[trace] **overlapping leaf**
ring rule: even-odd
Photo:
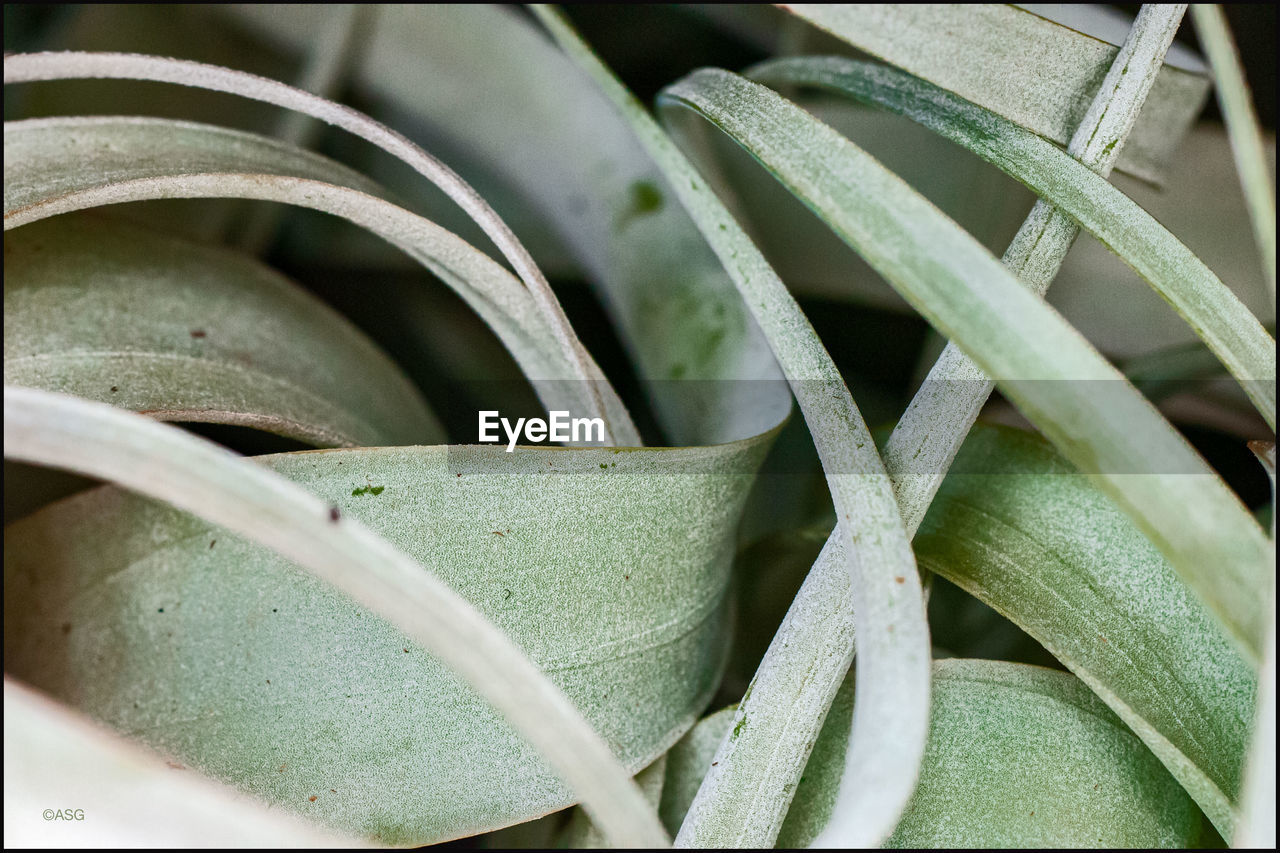
[[[12,673],[182,761],[291,809],[385,843],[424,843],[501,826],[569,805],[576,798],[492,708],[466,691],[446,666],[364,607],[218,526],[106,487],[54,505],[13,525],[6,532],[6,659]],[[737,513],[770,435],[711,448],[613,450],[475,447],[354,449],[287,454],[258,460],[316,495],[317,516],[360,520],[433,572],[512,638],[567,694],[633,772],[651,761],[691,725],[717,683],[723,656],[723,599]],[[192,472],[171,464],[164,476],[191,477]],[[389,804],[387,788],[408,792]]]
[[[336,313],[271,270],[247,258],[107,219],[63,216],[5,235],[5,383],[69,393],[170,420],[228,423],[255,427],[321,446],[435,444],[444,434],[411,383],[377,347]]]
[[[324,833],[304,820],[288,817],[192,774],[176,762],[164,760],[100,729],[36,692],[6,677],[4,682],[5,774],[5,845],[16,847],[41,847],[55,838],[65,845],[135,847],[165,845],[172,848],[206,846],[353,847],[360,841]]]
[[[965,444],[913,543],[921,564],[949,579],[1021,626],[1085,682],[1122,718],[1191,794],[1226,837],[1230,838],[1252,713],[1257,676],[1222,633],[1201,601],[1188,590],[1154,546],[1090,483],[1037,437],[1008,428],[978,427]]]
[[[1086,687],[1070,675],[1036,667],[993,661],[950,659],[934,663],[935,693],[930,738],[917,792],[887,846],[895,848],[961,847],[1018,848],[1100,847],[1177,847],[1200,846],[1203,819],[1191,800],[1140,741]],[[781,847],[803,847],[827,819],[844,739],[842,722],[852,710],[852,685],[847,683],[838,696],[778,840]]]
[[[764,82],[816,86],[905,115],[972,151],[1020,181],[1075,219],[1140,273],[1183,316],[1234,375],[1270,425],[1275,423],[1275,342],[1243,303],[1182,243],[1142,209],[1091,170],[1055,146],[995,114],[916,78],[881,66],[833,57],[779,60],[756,68],[749,75]]]
[[[787,4],[788,10],[856,47],[1007,118],[1040,135],[1064,145],[1070,140],[1118,50],[1114,45],[1011,5],[986,4],[970,8],[942,5],[842,4]],[[1178,67],[1167,63],[1158,75],[1148,103],[1117,167],[1154,180],[1200,110],[1208,93],[1208,81],[1194,55],[1182,50]]]
[[[500,265],[434,223],[369,193],[379,191],[365,179],[324,158],[257,136],[206,125],[155,119],[102,117],[29,120],[5,123],[5,230],[54,215],[98,205],[159,198],[252,197],[310,207],[348,219],[394,244],[453,286],[495,331],[534,383],[548,407],[580,412],[595,411],[594,394],[603,398],[607,423],[614,424],[614,438],[624,444],[640,443],[623,405],[587,355],[592,381],[581,382],[532,293]]]
[[[702,70],[669,87],[662,96],[673,106],[684,106],[702,114],[749,150],[878,269],[928,320],[962,348],[1073,463],[1091,475],[1140,526],[1246,650],[1256,657],[1263,634],[1263,607],[1250,591],[1268,564],[1264,535],[1239,501],[1185,441],[1119,374],[1044,302],[1028,292],[993,256],[865,153],[775,93],[722,70]]]

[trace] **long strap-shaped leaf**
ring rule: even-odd
[[[372,609],[462,675],[532,743],[582,799],[585,808],[613,842],[629,846],[665,846],[668,841],[656,815],[605,744],[558,689],[543,676],[518,647],[442,581],[365,528],[291,482],[224,449],[173,427],[112,407],[50,392],[6,387],[4,393],[4,441],[6,458],[61,468],[112,481],[196,514],[270,548]]]
[[[538,15],[569,55],[590,73],[630,123],[725,266],[765,334],[794,391],[819,452],[846,539],[854,615],[860,639],[858,699],[838,811],[819,843],[824,846],[861,846],[878,844],[891,832],[914,787],[927,731],[930,656],[920,583],[892,489],[869,434],[839,372],[791,295],[700,175],[648,113],[556,13],[540,7]]]
[[[981,245],[880,164],[830,128],[770,90],[723,70],[699,70],[665,90],[660,97],[670,107],[687,107],[707,118],[750,151],[889,281],[929,321],[964,350],[1072,462],[1095,479],[1140,526],[1190,585],[1199,592],[1243,649],[1257,660],[1265,622],[1264,608],[1252,591],[1268,565],[1266,538],[1240,502],[1191,447],[1127,381],[1043,300],[1031,293]]]
[[[377,185],[324,158],[254,135],[201,124],[144,118],[82,117],[7,122],[5,126],[5,230],[62,213],[100,205],[159,198],[236,197],[263,199],[306,206],[345,218],[382,237],[431,270],[456,290],[501,338],[550,409],[591,407],[587,386],[593,387],[612,418],[614,440],[637,446],[641,441],[621,401],[590,356],[586,356],[593,382],[570,381],[577,375],[554,342],[554,335],[528,290],[500,264],[434,223],[380,198]]]
[[[952,581],[1023,628],[1091,688],[1140,737],[1196,801],[1225,837],[1231,837],[1257,676],[1207,610],[1150,543],[1109,500],[1037,436],[1012,429],[978,425],[970,435],[913,543],[921,565]]]
[[[1232,841],[1234,847],[1271,849],[1276,845],[1276,594],[1273,578],[1270,599],[1270,612],[1268,632],[1260,674],[1250,751],[1242,784],[1241,819]],[[1271,533],[1273,563],[1276,534],[1276,444],[1271,442],[1250,444],[1270,477],[1272,490]]]
[[[1258,120],[1250,99],[1250,94],[1224,14],[1218,4],[1195,4],[1192,11],[1198,34],[1212,65],[1217,95],[1227,127],[1246,203],[1258,245],[1273,307],[1276,299],[1276,216],[1274,186],[1275,182],[1267,167]]]
[[[761,81],[815,86],[882,107],[920,123],[968,149],[1020,181],[1073,218],[1143,276],[1181,314],[1240,383],[1270,426],[1275,427],[1275,342],[1244,304],[1183,244],[1141,208],[1094,171],[1054,145],[994,113],[939,88],[891,68],[834,57],[779,60],[762,66],[749,75]]]
[[[735,734],[719,746],[712,776],[698,793],[693,819],[686,824],[684,837],[695,841],[728,831],[745,844],[774,844],[832,698],[854,653],[853,626],[845,611],[848,594],[839,531],[833,531],[765,654],[735,717]],[[970,359],[953,344],[948,344],[921,392],[904,415],[883,451],[908,534],[914,534],[953,458],[993,386]],[[1141,26],[1135,25],[1072,143],[1086,158],[1096,150],[1098,166],[1110,165],[1136,116],[1182,11],[1144,7]],[[1006,254],[1005,262],[1021,274],[1034,273],[1049,282],[1079,229],[1071,219],[1038,203]]]
[[[148,80],[202,88],[241,96],[304,113],[359,136],[400,159],[443,190],[481,227],[513,266],[547,320],[561,350],[592,400],[593,413],[605,421],[607,442],[618,443],[616,413],[606,411],[585,349],[577,338],[544,276],[518,239],[479,194],[448,167],[402,135],[351,108],[273,80],[217,66],[169,58],[131,54],[65,52],[4,56],[4,84],[47,80],[91,78]]]
[[[996,112],[1041,135],[1064,145],[1071,139],[1118,52],[1114,45],[1009,4],[787,4],[786,9],[859,49]],[[1205,74],[1166,64],[1159,71],[1149,102],[1119,163],[1119,169],[1153,180],[1199,113],[1209,88]],[[1184,50],[1185,65],[1200,65],[1194,55]]]

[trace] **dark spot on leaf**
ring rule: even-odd
[[[718,761],[713,761],[711,766],[718,766]]]
[[[492,531],[493,535],[496,535],[505,538],[503,533],[500,531],[494,530],[496,531]]]
[[[202,339],[208,336],[207,335],[206,331],[201,329],[194,329],[190,331],[190,336],[194,339]]]
[[[272,608],[272,612],[275,613],[279,612],[278,611],[278,608]]]
[[[624,580],[629,580],[630,575],[629,574],[625,574],[624,576]]]
[[[279,768],[279,772],[284,772],[287,766],[287,764],[281,764]]]
[[[905,577],[898,576],[896,577],[895,578],[895,582],[899,584],[904,584],[905,582]]]
[[[330,792],[335,793],[337,793],[336,790],[331,788],[330,791]]]
[[[271,682],[270,679],[267,679],[266,682],[268,684],[272,683]]]
[[[111,386],[110,390],[113,394],[114,393],[118,392],[118,386]]]
[[[319,798],[315,795],[311,795],[308,799],[309,802],[314,802]]]
[[[409,653],[409,649],[407,648],[403,648],[403,652],[405,653]]]
[[[504,588],[504,600],[509,600],[513,594],[512,590]]]
[[[209,548],[212,549],[216,543],[216,540],[211,540]]]
[[[338,522],[340,518],[340,512],[339,508],[335,505],[330,507],[329,514],[330,521],[334,523]]]
[[[72,628],[72,624],[68,622],[61,625],[61,631],[63,635],[68,635]]]
[[[157,611],[159,613],[163,613],[165,612],[163,607],[159,607]]]
[[[371,495],[378,496],[385,490],[385,486],[366,486],[355,489],[351,492],[352,496]]]

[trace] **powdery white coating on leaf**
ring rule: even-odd
[[[1181,242],[1131,200],[1069,154],[999,116],[925,83],[890,69],[838,58],[783,60],[760,67],[758,74],[765,79],[816,86],[877,105],[908,117],[967,148],[1021,182],[1070,215],[1146,279],[1173,306],[1235,376],[1270,426],[1275,424],[1275,342],[1244,304]],[[1039,238],[1050,231],[1051,245],[1066,249],[1065,232],[1046,221],[1053,214],[1045,206],[1032,213],[1032,231],[1009,250],[1004,261],[1042,295],[1056,271],[1055,252],[1040,247]],[[955,352],[945,368],[967,379],[967,365],[955,364]],[[951,374],[941,374],[930,379],[946,380]]]
[[[591,407],[590,386],[594,386],[619,425],[629,420],[621,402],[593,361],[594,383],[536,381],[571,379],[577,374],[553,343],[554,335],[528,291],[503,267],[435,223],[377,197],[383,192],[367,180],[326,159],[256,135],[187,122],[153,119],[104,117],[44,119],[5,123],[5,230],[51,216],[88,207],[157,198],[244,197],[289,203],[320,210],[346,219],[382,237],[433,272],[458,292],[501,338],[549,408],[580,412]],[[640,437],[632,431],[616,433],[636,445]]]
[[[380,349],[338,314],[268,268],[245,257],[107,219],[66,215],[6,234],[4,370],[6,383],[69,393],[165,419],[246,424],[319,445],[431,444],[443,440],[443,430],[410,382]]]
[[[980,660],[951,659],[934,662],[935,695],[929,743],[919,786],[894,835],[885,844],[892,848],[1197,847],[1203,820],[1195,806],[1143,745],[1083,684],[1069,674],[1018,664]],[[831,792],[844,747],[844,721],[852,711],[852,674],[836,698],[779,839],[779,847],[802,847],[825,821],[833,802]]]
[[[301,819],[272,810],[264,804],[216,784],[173,761],[168,761],[104,730],[6,676],[4,683],[5,783],[4,838],[6,847],[41,847],[55,840],[60,844],[90,847],[201,847],[223,845],[229,847],[362,847],[358,839],[330,834]],[[56,803],[55,810],[82,811],[84,820],[45,820],[43,811]]]
[[[1240,807],[1241,819],[1232,842],[1235,847],[1274,847],[1276,843],[1276,685],[1275,676],[1276,654],[1276,623],[1275,582],[1272,578],[1270,621],[1259,681],[1256,709],[1253,720],[1253,733],[1250,743]],[[1272,488],[1271,537],[1274,558],[1276,531],[1275,513],[1276,495],[1276,442],[1251,442],[1250,447],[1258,457],[1270,479]]]
[[[835,507],[849,537],[845,565],[851,579],[851,599],[860,637],[862,657],[858,712],[854,716],[849,759],[841,785],[842,810],[821,843],[838,846],[876,845],[889,834],[913,787],[927,729],[929,645],[919,578],[892,490],[869,433],[837,369],[795,300],[703,178],[654,120],[558,15],[542,7],[535,11],[569,55],[592,75],[633,127],[642,143],[666,174],[681,201],[733,279],[792,386],[821,459]],[[683,828],[677,843],[687,843],[690,833]]]
[[[1119,48],[1015,7],[1001,4],[980,4],[969,7],[941,4],[788,4],[788,10],[849,43],[908,72],[996,112],[1039,135],[1066,146],[1082,122]],[[1206,76],[1166,64],[1160,69],[1145,109],[1119,162],[1119,168],[1149,180],[1155,179],[1198,115],[1209,90]]]
[[[605,421],[606,440],[612,444],[634,444],[635,428],[619,402],[607,405],[598,386],[599,374],[571,327],[544,276],[517,238],[478,193],[444,164],[401,135],[353,109],[273,80],[213,65],[161,57],[130,54],[66,52],[4,56],[5,83],[84,78],[133,79],[172,83],[223,92],[272,104],[306,114],[354,134],[394,155],[441,189],[471,217],[494,242],[516,270],[576,379],[581,380],[592,413]]]
[[[1026,289],[996,258],[925,200],[845,138],[768,89],[724,71],[704,69],[665,89],[662,99],[704,115],[751,152],[865,258],[944,335],[957,342],[1072,462],[1091,476],[1140,526],[1190,585],[1201,594],[1244,650],[1257,659],[1265,607],[1250,591],[1269,564],[1265,536],[1235,496],[1186,442],[1132,386],[1047,304]]]
[[[515,190],[534,215],[556,232],[602,300],[653,403],[654,413],[675,444],[707,444],[743,438],[774,427],[791,407],[775,358],[731,281],[682,206],[676,203],[672,186],[595,82],[522,14],[508,6],[439,4],[379,7],[367,48],[352,73],[359,87],[472,157],[471,169]],[[320,31],[318,6],[225,6],[226,15],[295,51],[305,50]],[[476,109],[472,92],[483,91],[485,109]]]
[[[358,835],[397,845],[427,843],[495,828],[567,806],[576,799],[495,712],[417,645],[349,599],[226,531],[116,489],[101,489],[62,502],[11,527],[7,535],[8,660],[11,670],[97,718],[224,781]],[[256,458],[339,509],[342,519],[360,519],[475,605],[556,682],[630,770],[651,762],[691,725],[715,688],[724,653],[724,600],[736,517],[769,436],[722,447],[638,451],[523,449],[513,455],[492,447],[383,448],[301,453]],[[307,803],[308,790],[338,790],[318,805]],[[401,806],[387,800],[387,790],[403,791]]]
[[[899,498],[908,530],[916,529],[946,471],[994,386],[953,342],[948,342],[923,384],[900,419],[883,451],[890,472],[923,471],[927,474],[902,474],[897,478]],[[1068,153],[1102,176],[1109,174],[1142,108],[1186,6],[1144,5],[1068,147]],[[1043,296],[1059,270],[1080,228],[1074,220],[1041,199],[1037,201],[1002,258],[1011,271]]]
[[[580,796],[594,819],[616,843],[651,846],[667,843],[658,818],[603,740],[591,729],[563,692],[546,679],[511,640],[444,582],[356,520],[284,478],[211,443],[164,424],[107,406],[49,392],[5,387],[5,456],[34,464],[51,465],[116,482],[248,536],[350,596],[353,615],[357,603],[371,609],[430,652],[493,704]],[[157,630],[152,622],[131,623],[142,631]]]
[[[1194,798],[1226,838],[1230,837],[1257,682],[1255,673],[1221,631],[1202,602],[1190,592],[1159,553],[1099,491],[1037,437],[1006,428],[979,427],[972,433],[913,543],[921,564],[965,589],[1025,629],[1096,692],[1147,745]]]
[[[666,828],[673,836],[678,832],[712,762],[719,744],[728,733],[733,723],[736,707],[731,706],[700,719],[694,727],[671,748],[667,755],[667,765],[659,812]]]

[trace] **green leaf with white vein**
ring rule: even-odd
[[[390,844],[424,844],[525,821],[573,803],[574,797],[490,706],[400,632],[284,560],[193,517],[107,486],[61,502],[13,525],[6,531],[6,661],[10,671],[106,723],[222,780],[340,829]],[[432,569],[509,635],[569,696],[629,769],[639,770],[667,749],[695,721],[718,682],[725,650],[724,602],[737,515],[772,434],[710,448],[620,450],[459,447],[330,450],[258,458],[359,521]]]
[[[433,444],[442,441],[444,433],[414,387],[385,354],[341,316],[270,269],[248,258],[102,217],[75,214],[37,223],[5,235],[4,377],[7,384],[64,392],[175,421],[225,423],[255,427],[320,446]]]

